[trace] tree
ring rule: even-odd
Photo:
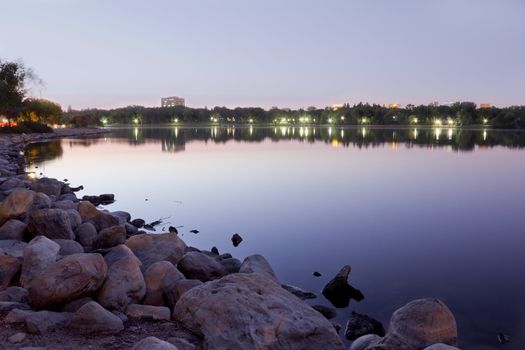
[[[60,105],[54,102],[44,99],[29,98],[23,101],[23,108],[22,117],[26,120],[37,121],[49,124],[57,124],[61,123],[62,109]]]
[[[5,62],[0,60],[0,115],[7,117],[10,123],[17,118],[22,109],[22,104],[24,99],[27,94],[26,83],[29,81],[36,81],[37,79],[31,69],[27,68],[21,62]]]

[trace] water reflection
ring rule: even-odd
[[[394,150],[403,146],[409,149],[413,147],[426,148],[430,150],[436,147],[443,147],[450,150],[467,152],[490,147],[501,146],[509,148],[525,148],[525,139],[522,132],[508,132],[483,129],[479,130],[465,130],[453,128],[447,128],[445,138],[443,128],[419,128],[393,130],[362,127],[358,128],[341,128],[329,127],[325,128],[305,127],[299,127],[297,131],[295,127],[285,126],[271,128],[253,127],[222,127],[214,126],[210,128],[186,128],[180,127],[162,128],[143,128],[139,127],[116,129],[112,129],[112,133],[101,138],[79,139],[69,140],[71,144],[87,146],[102,140],[133,145],[141,145],[147,143],[160,143],[162,151],[174,153],[184,151],[186,143],[196,141],[223,143],[232,141],[257,143],[269,140],[276,142],[294,140],[311,143],[319,142],[336,147],[342,147],[373,148],[387,145]],[[26,151],[26,155],[29,160],[47,158],[45,160],[60,157],[62,153],[60,141],[47,142],[49,143],[30,145]]]

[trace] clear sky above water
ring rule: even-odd
[[[244,0],[201,1],[59,0],[0,0],[0,59],[21,59],[45,81],[45,87],[34,89],[32,94],[58,101],[66,108],[113,107],[134,104],[153,106],[160,104],[160,97],[174,95],[184,96],[189,106],[273,106],[288,107],[325,106],[335,103],[367,101],[381,103],[422,103],[467,100],[501,106],[525,104],[525,0],[335,0],[331,1],[295,0],[248,1]]]

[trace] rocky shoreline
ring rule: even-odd
[[[284,285],[278,279],[268,261],[260,255],[250,255],[242,261],[227,253],[220,254],[216,248],[209,251],[187,246],[174,229],[167,233],[154,234],[144,231],[144,222],[123,211],[113,212],[96,208],[96,196],[81,200],[75,194],[77,189],[64,182],[48,178],[35,179],[24,173],[23,149],[30,143],[58,138],[99,134],[107,131],[94,129],[59,129],[52,134],[0,135],[0,349],[164,349],[168,350],[215,349],[346,349],[339,332],[341,327],[328,321],[335,315],[335,309],[320,305],[311,306],[303,301],[316,296],[296,287]],[[457,343],[457,330],[454,316],[440,299],[428,298],[413,301],[394,312],[386,333],[381,323],[368,316],[352,312],[342,336],[353,341],[350,350],[396,349],[405,350],[451,350]],[[348,284],[349,266],[345,266],[323,289],[323,295],[337,307],[346,307],[351,299],[360,300],[365,296]],[[240,243],[240,237],[233,237],[233,243]]]

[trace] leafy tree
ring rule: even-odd
[[[27,68],[21,62],[6,62],[0,60],[0,115],[7,117],[10,123],[18,116],[22,109],[22,103],[27,93],[26,84],[31,80],[36,81],[37,79],[31,69]]]
[[[26,120],[37,121],[50,124],[57,124],[61,123],[62,113],[63,115],[62,109],[60,105],[54,102],[45,99],[27,98],[23,103],[23,107],[22,118]]]

